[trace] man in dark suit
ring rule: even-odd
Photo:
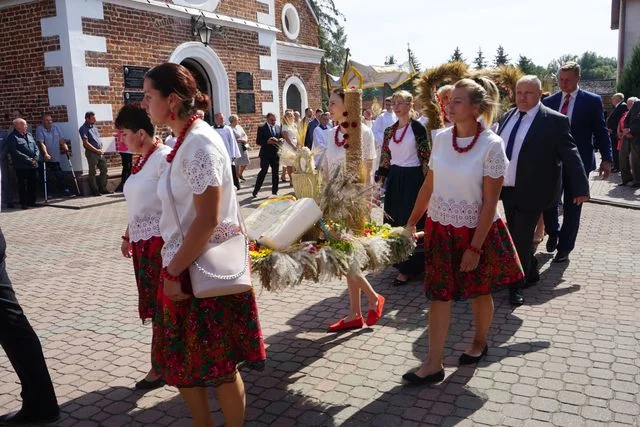
[[[279,179],[278,173],[279,167],[278,142],[282,137],[280,125],[276,125],[276,116],[272,113],[268,113],[266,117],[266,123],[258,128],[256,143],[260,148],[259,154],[261,171],[258,174],[253,192],[253,197],[257,197],[258,193],[261,188],[269,168],[271,166],[272,174],[272,195],[277,195]]]
[[[600,153],[602,160],[599,170],[600,175],[604,180],[610,175],[612,166],[612,154],[611,143],[605,123],[603,106],[601,98],[597,95],[580,89],[578,85],[580,78],[580,65],[574,62],[568,62],[560,68],[558,75],[558,83],[561,91],[543,100],[544,105],[568,117],[571,125],[571,133],[581,157],[587,175],[596,168],[593,140]],[[564,215],[562,228],[560,228],[558,216],[558,207],[554,206],[544,212],[545,228],[548,235],[547,248],[548,252],[558,251],[553,262],[568,262],[570,252],[574,249],[576,238],[578,233],[582,206],[570,202],[579,195],[572,186],[572,181],[563,174],[563,184],[564,200],[563,209]]]
[[[557,206],[561,185],[561,171],[574,193],[573,199],[564,199],[569,203],[579,205],[589,198],[589,184],[582,162],[570,132],[569,121],[566,117],[544,106],[540,101],[542,93],[540,80],[535,76],[523,76],[516,85],[516,107],[508,112],[500,122],[498,132],[506,143],[506,155],[510,161],[506,174],[501,195],[508,227],[515,245],[525,273],[525,282],[514,285],[510,288],[510,301],[514,306],[523,304],[522,286],[539,281],[537,261],[534,256],[534,248],[533,241],[536,224],[542,212],[552,206]]]
[[[617,148],[618,143],[617,130],[619,121],[628,109],[624,98],[624,94],[620,93],[617,93],[612,96],[611,100],[614,108],[610,115],[607,117],[606,124],[609,131],[612,147],[613,165],[612,172],[615,173],[620,172],[619,152]]]
[[[313,137],[315,129],[319,126],[320,122],[319,121],[319,117],[314,117],[313,109],[309,108],[305,108],[305,118],[308,122],[307,131],[306,130],[304,145],[311,150],[313,145]]]
[[[629,171],[622,178],[622,185],[629,185],[635,188],[640,187],[640,103],[635,99],[623,123],[623,134],[627,141],[628,146],[624,153],[629,155],[627,162]]]

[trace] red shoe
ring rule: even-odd
[[[367,321],[366,322],[368,326],[373,326],[378,322],[382,315],[382,311],[384,306],[385,300],[383,296],[379,294],[378,297],[378,302],[376,310],[369,310],[367,317]]]
[[[336,332],[345,330],[362,328],[364,325],[361,315],[353,320],[347,322],[343,319],[329,326],[328,332]]]

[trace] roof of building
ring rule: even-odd
[[[616,91],[616,79],[581,79],[580,82],[580,88],[587,91],[600,95],[613,95]]]

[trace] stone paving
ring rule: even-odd
[[[318,284],[309,283],[282,293],[257,292],[269,362],[264,373],[244,372],[248,395],[247,426],[331,426],[504,425],[513,426],[556,425],[561,426],[640,425],[640,264],[639,211],[589,203],[583,210],[583,225],[569,265],[550,264],[551,255],[543,252],[537,255],[542,265],[541,283],[526,291],[527,304],[512,311],[503,292],[495,296],[496,307],[488,357],[476,368],[457,368],[457,358],[472,337],[470,303],[456,302],[446,352],[447,378],[439,385],[411,389],[401,385],[400,376],[418,365],[427,352],[427,306],[420,282],[396,290],[389,285],[394,275],[393,269],[370,276],[375,288],[388,298],[384,316],[375,328],[340,334],[326,334],[326,326],[344,314],[348,305],[344,284],[337,281]],[[136,315],[136,291],[131,262],[119,255],[120,236],[126,224],[126,204],[118,203],[75,210],[48,207],[0,213],[0,223],[8,241],[8,270],[19,298],[42,342],[63,413],[59,426],[84,426],[191,425],[188,414],[175,389],[167,387],[144,394],[131,390],[134,383],[143,377],[149,366],[150,327],[141,325]],[[19,408],[19,385],[5,355],[0,351],[0,412]],[[241,198],[250,209],[249,189],[242,189]],[[214,402],[215,420],[221,426],[222,416]]]

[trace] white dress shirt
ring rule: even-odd
[[[569,102],[567,113],[567,117],[569,118],[569,122],[571,122],[577,94],[579,90],[578,86],[574,91],[568,94],[563,92],[562,94],[562,98],[559,107],[558,112],[560,112],[565,101],[567,96],[570,96],[571,98]]]
[[[531,109],[523,116],[515,138],[511,158],[508,165],[503,184],[504,187],[514,187],[516,183],[516,174],[520,150],[521,150],[524,140],[528,132],[535,117],[538,113],[540,109],[540,101],[538,104]],[[519,117],[519,111],[515,111],[509,119],[504,128],[500,136],[502,137],[505,151],[513,128]]]
[[[327,147],[327,135],[330,128],[323,129],[320,125],[315,128],[313,132],[313,136],[312,151],[317,153],[314,157],[316,168],[319,168],[322,164],[324,156],[324,153]]]

